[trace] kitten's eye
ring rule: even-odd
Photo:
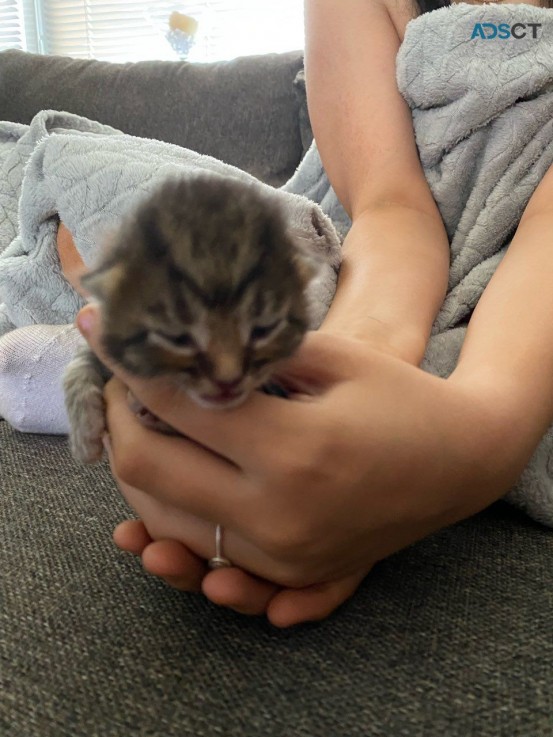
[[[269,325],[263,326],[256,326],[252,328],[250,335],[250,339],[254,342],[262,340],[270,336],[281,324],[283,320],[279,320]]]
[[[183,348],[192,348],[196,346],[195,340],[191,335],[187,333],[183,333],[179,335],[170,335],[162,332],[156,331],[155,335],[156,335],[164,341],[172,344],[178,347]]]
[[[180,347],[191,347],[195,346],[195,342],[191,335],[184,333],[177,336],[171,336],[171,342]]]

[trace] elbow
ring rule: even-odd
[[[335,193],[352,221],[358,218],[368,211],[380,210],[392,207],[415,211],[442,220],[441,214],[425,179],[424,186],[403,187],[379,187],[353,188],[332,185]]]
[[[380,211],[393,208],[400,210],[406,210],[427,216],[440,222],[445,229],[442,218],[439,210],[434,200],[426,198],[418,198],[408,195],[403,196],[385,196],[364,201],[358,201],[351,205],[349,210],[344,206],[350,217],[352,222],[367,214],[369,212]]]

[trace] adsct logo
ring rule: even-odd
[[[488,40],[497,38],[502,39],[506,39],[513,38],[519,40],[527,37],[529,33],[528,29],[531,29],[531,37],[537,40],[539,30],[543,25],[539,23],[517,23],[511,26],[505,23],[497,25],[493,23],[476,23],[472,33],[471,39],[481,39]]]

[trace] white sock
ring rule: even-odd
[[[6,420],[17,430],[30,433],[67,434],[69,426],[65,409],[62,384],[63,372],[83,339],[76,327],[72,325],[32,325],[11,331],[0,337],[0,416]]]

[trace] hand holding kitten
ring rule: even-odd
[[[151,545],[173,545],[174,582],[196,590],[200,585],[212,600],[249,613],[264,613],[279,627],[326,616],[351,594],[375,562],[442,527],[477,512],[502,495],[512,479],[489,465],[489,443],[497,443],[498,423],[479,386],[441,379],[356,341],[310,332],[296,355],[285,363],[282,374],[292,385],[298,379],[313,392],[283,400],[256,392],[241,406],[224,413],[207,412],[160,380],[137,379],[109,362],[102,350],[98,323],[88,332],[89,345],[115,373],[106,390],[111,465],[124,495],[143,521],[147,532],[134,549],[148,559],[149,540],[165,540]],[[182,433],[183,437],[165,436],[142,427],[127,407],[126,386],[154,413]],[[225,553],[239,568],[208,572],[201,560],[212,556],[215,524],[225,528]],[[80,316],[97,317],[96,308],[86,307]]]
[[[269,382],[276,363],[292,354],[315,319],[310,285],[318,275],[322,260],[302,243],[302,237],[291,228],[280,203],[253,183],[204,173],[167,179],[129,212],[112,235],[110,245],[101,249],[95,269],[82,276],[81,285],[102,308],[104,348],[109,357],[134,375],[144,377],[165,376],[203,408],[227,409],[243,403],[250,393]],[[72,453],[76,459],[88,463],[101,458],[104,421],[102,390],[110,374],[85,345],[66,369],[64,384]],[[64,239],[58,238],[62,263]]]

